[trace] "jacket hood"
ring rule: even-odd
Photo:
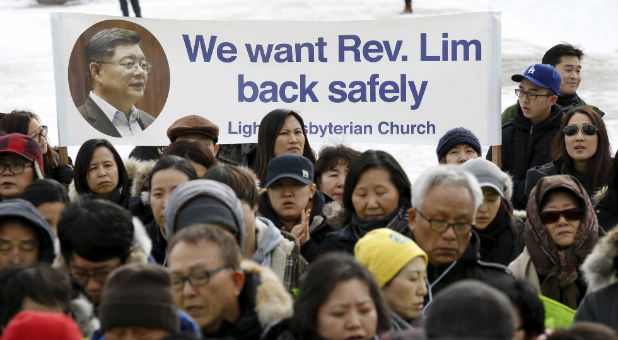
[[[268,254],[272,252],[280,243],[284,238],[279,229],[275,226],[273,222],[264,217],[258,216],[255,220],[255,228],[257,232],[257,248],[255,253],[253,259],[260,263],[263,258]]]
[[[11,218],[16,218],[26,222],[31,227],[35,230],[39,241],[39,256],[38,261],[50,264],[52,263],[59,249],[57,239],[55,235],[45,220],[34,206],[29,202],[22,199],[10,199],[5,201],[0,202],[0,220],[5,220]]]
[[[239,230],[239,244],[241,249],[244,249],[245,234],[245,230],[242,206],[235,193],[229,186],[217,181],[205,179],[197,179],[182,184],[173,190],[164,211],[165,225],[165,232],[168,240],[171,240],[176,232],[176,223],[178,214],[186,204],[195,198],[200,197],[208,197],[213,199],[224,205],[233,215]]]
[[[259,284],[255,287],[245,287],[245,289],[255,289],[255,305],[254,310],[263,329],[272,324],[284,318],[292,316],[293,310],[293,301],[291,296],[287,291],[274,272],[269,268],[261,266],[251,261],[246,260],[241,262],[241,268],[244,272],[252,274],[259,278]]]
[[[598,241],[590,255],[586,258],[581,267],[588,285],[589,291],[594,291],[604,287],[616,281],[616,267],[618,264],[618,226],[616,226],[605,236]]]
[[[149,204],[148,200],[148,196],[145,197],[146,201],[144,202],[144,195],[141,193],[150,191],[149,184],[150,174],[153,168],[157,161],[152,160],[148,161],[142,161],[132,158],[130,158],[123,162],[129,177],[130,181],[131,180],[130,197],[137,197],[139,196],[145,204]]]

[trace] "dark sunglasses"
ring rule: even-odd
[[[581,126],[581,128],[582,132],[586,135],[592,136],[596,134],[598,131],[597,127],[591,124],[585,124]],[[572,124],[574,125],[569,125],[564,128],[563,131],[566,136],[572,136],[578,133],[578,132],[580,128],[578,125]]]
[[[579,220],[582,218],[584,211],[578,208],[569,209],[560,211],[547,211],[540,214],[541,223],[546,224],[553,223],[559,220],[560,216],[564,216],[566,220],[570,221],[574,221]]]

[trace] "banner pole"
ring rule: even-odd
[[[501,150],[501,145],[494,145],[496,146],[491,146],[492,150],[492,162],[494,162],[497,166],[501,168],[501,161],[502,163],[501,155],[502,157]]]

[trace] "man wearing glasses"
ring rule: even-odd
[[[107,135],[115,137],[126,137],[136,135],[146,128],[154,121],[154,117],[143,111],[136,108],[135,105],[144,95],[151,65],[147,60],[139,45],[140,37],[133,31],[117,28],[109,28],[95,34],[86,45],[86,62],[93,88],[85,102],[78,109],[84,118],[97,130]]]
[[[250,261],[243,261],[241,266],[241,249],[231,233],[219,224],[196,224],[186,227],[175,234],[170,243],[168,261],[172,277],[172,285],[177,305],[192,317],[200,327],[205,338],[236,339],[259,339],[263,331],[280,319],[291,316],[292,312],[292,298],[288,294],[276,275],[268,268],[262,267]]]
[[[79,204],[74,204],[65,211],[58,223],[58,235],[63,263],[59,265],[66,268],[88,297],[96,306],[100,303],[105,282],[110,272],[126,263],[133,262],[146,262],[146,256],[136,256],[145,247],[141,244],[133,251],[134,232],[133,217],[129,212],[118,205],[107,201],[93,200]],[[135,239],[140,238],[138,232]]]
[[[483,262],[479,260],[480,239],[473,229],[476,211],[482,202],[483,196],[480,186],[475,177],[456,165],[442,165],[427,170],[420,175],[413,185],[412,202],[413,207],[408,211],[409,228],[414,234],[414,240],[428,254],[427,281],[428,293],[425,298],[425,307],[427,307],[438,292],[452,283],[465,279],[485,280],[509,275],[508,269],[500,264]]]
[[[535,64],[528,67],[523,74],[514,74],[511,79],[520,84],[514,92],[518,99],[519,104],[514,118],[502,127],[502,161],[501,170],[509,173],[513,176],[514,192],[512,203],[516,209],[525,209],[527,201],[525,193],[525,181],[527,170],[534,167],[551,161],[550,149],[552,140],[559,130],[562,118],[564,114],[560,105],[556,104],[561,85],[561,78],[559,73],[554,67],[544,64]],[[491,161],[492,153],[491,149],[487,155],[487,159]]]

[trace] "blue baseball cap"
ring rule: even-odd
[[[276,181],[282,178],[291,178],[305,184],[312,184],[314,179],[313,174],[313,164],[305,157],[294,154],[283,154],[270,160],[267,167],[267,179],[265,187],[268,188]]]
[[[560,92],[561,82],[561,78],[559,73],[553,66],[545,64],[536,64],[529,66],[523,74],[516,74],[511,77],[512,80],[516,82],[521,82],[523,78],[527,79],[536,85],[545,88],[551,89],[557,96]]]

